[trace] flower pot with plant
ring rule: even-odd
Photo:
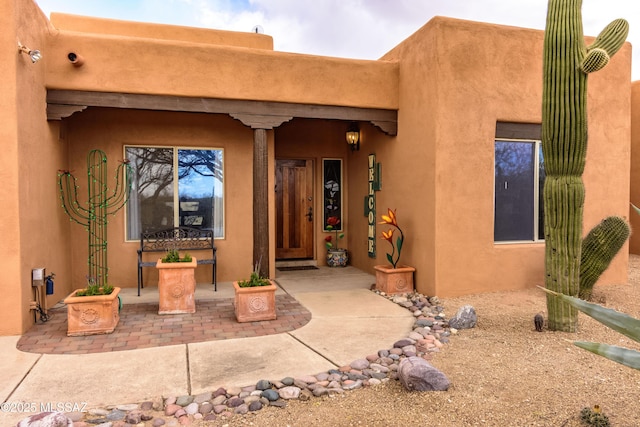
[[[260,262],[257,262],[248,280],[240,280],[233,283],[235,295],[234,306],[235,315],[238,322],[247,322],[269,320],[276,320],[275,293],[277,287],[271,280],[260,276]]]
[[[382,232],[382,238],[388,241],[392,247],[392,252],[386,254],[387,259],[391,265],[384,265],[374,266],[376,273],[376,289],[388,294],[407,293],[412,292],[414,287],[413,276],[415,268],[408,266],[404,266],[398,265],[404,241],[404,235],[402,230],[398,225],[395,210],[388,209],[388,215],[382,215],[382,221],[380,224],[390,225],[392,228]],[[398,235],[394,243],[394,235],[397,230]]]
[[[195,269],[197,266],[197,259],[186,253],[182,258],[176,248],[168,251],[164,257],[158,260],[156,264],[159,274],[158,290],[159,294],[159,314],[170,314],[193,313],[196,311],[195,300],[195,290],[196,286],[195,275]]]
[[[88,232],[88,240],[90,251],[88,258],[89,273],[86,288],[73,291],[64,301],[67,305],[68,319],[68,328],[67,335],[73,336],[112,333],[119,320],[119,310],[121,306],[119,296],[120,288],[108,285],[107,242],[107,215],[114,215],[127,203],[130,194],[133,170],[127,162],[121,163],[116,170],[112,194],[108,194],[107,175],[107,159],[105,153],[100,150],[91,150],[87,157],[87,173],[88,201],[84,208],[78,199],[78,185],[76,179],[70,171],[62,170],[58,171],[58,184],[62,207],[71,220],[83,226]]]
[[[329,232],[335,232],[335,241],[332,235],[328,235],[325,239],[325,245],[327,249],[326,263],[330,267],[345,267],[348,262],[348,254],[347,250],[338,247],[339,241],[340,239],[344,238],[344,233],[340,232],[338,226],[340,223],[340,218],[333,216],[327,218],[327,223],[325,230]]]
[[[68,336],[81,336],[99,334],[105,334],[113,332],[119,321],[119,315],[120,303],[119,296],[120,288],[109,285],[101,285],[94,277],[87,277],[87,284],[86,288],[76,290],[63,301],[67,307],[68,322],[67,333]]]

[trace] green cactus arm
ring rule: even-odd
[[[587,74],[592,73],[598,71],[602,69],[609,63],[610,57],[604,49],[597,48],[588,52],[580,64],[580,68],[583,72]]]
[[[600,306],[600,305],[584,301],[580,299],[555,292],[545,288],[539,287],[547,293],[559,298],[608,327],[640,343],[640,320],[618,311]]]
[[[599,34],[594,43],[587,47],[587,52],[581,62],[580,67],[583,72],[588,73],[599,71],[607,65],[611,57],[615,55],[623,45],[627,37],[629,30],[629,25],[627,21],[623,19],[617,19],[612,22]]]
[[[587,51],[594,49],[604,49],[610,57],[614,56],[624,44],[629,32],[629,23],[624,19],[616,19],[606,26],[597,37],[592,44],[587,47]]]
[[[581,348],[631,368],[640,370],[640,352],[622,347],[599,343],[576,341],[573,344]]]
[[[593,287],[598,279],[607,268],[628,239],[631,231],[628,223],[623,217],[611,216],[606,218],[594,227],[582,241],[582,246],[580,268],[579,298],[586,300],[590,299]]]

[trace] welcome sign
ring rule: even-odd
[[[375,154],[370,154],[368,157],[368,193],[365,199],[365,215],[368,220],[368,255],[371,259],[376,257],[376,199],[375,192],[381,189],[381,165],[375,161]]]

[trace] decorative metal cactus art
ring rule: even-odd
[[[107,285],[108,274],[107,253],[107,215],[113,215],[125,205],[129,198],[131,187],[132,167],[125,161],[117,167],[115,177],[115,188],[112,194],[108,197],[107,174],[107,156],[100,150],[91,150],[87,158],[87,173],[88,195],[86,208],[81,206],[78,200],[78,188],[77,180],[70,171],[58,171],[58,182],[62,206],[71,219],[86,228],[88,232],[88,277],[95,281],[102,286]]]

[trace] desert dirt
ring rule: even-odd
[[[538,288],[520,291],[492,293],[441,300],[449,317],[465,304],[473,305],[478,315],[478,325],[473,329],[460,331],[430,362],[449,377],[452,386],[445,392],[409,392],[396,380],[376,386],[307,401],[290,401],[285,408],[265,408],[255,413],[201,424],[212,426],[437,426],[581,426],[580,411],[585,407],[599,406],[613,426],[640,426],[640,371],[623,366],[572,345],[574,340],[602,342],[640,350],[640,345],[583,314],[579,314],[579,331],[575,333],[550,332],[546,329],[542,332],[535,332],[533,318],[537,312],[546,312],[545,294]],[[597,286],[594,290],[593,301],[640,318],[640,257],[631,255],[628,284]]]

